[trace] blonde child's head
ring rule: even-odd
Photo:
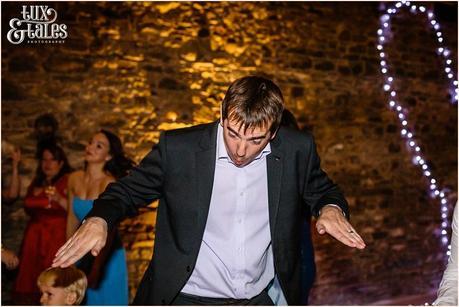
[[[84,297],[87,286],[87,279],[84,273],[80,270],[73,266],[65,268],[50,268],[42,272],[39,276],[37,282],[39,288],[42,294],[39,302],[43,305],[79,305]]]

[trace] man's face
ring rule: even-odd
[[[233,163],[238,167],[243,167],[247,165],[257,157],[272,138],[276,135],[271,133],[269,129],[272,123],[264,127],[249,128],[244,133],[244,129],[243,125],[236,123],[234,120],[228,119],[223,120],[223,133],[225,145],[228,154]]]

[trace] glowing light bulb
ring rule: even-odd
[[[418,152],[420,151],[420,147],[418,146],[416,146],[415,151]]]
[[[402,107],[401,106],[397,106],[396,109],[397,111],[401,111],[402,109]]]
[[[407,121],[405,120],[403,120],[402,123],[403,126],[406,126],[407,125]]]
[[[390,95],[393,97],[397,96],[396,95],[396,92],[395,91],[391,91]]]
[[[390,85],[386,84],[384,86],[384,90],[387,91],[391,90],[390,89]]]
[[[396,106],[395,105],[395,101],[391,100],[389,103],[390,107]]]

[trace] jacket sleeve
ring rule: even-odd
[[[105,191],[94,202],[93,208],[86,217],[101,217],[106,221],[110,230],[117,222],[125,217],[136,215],[139,207],[146,206],[155,200],[161,198],[165,179],[165,171],[166,159],[165,150],[166,146],[165,133],[163,132],[160,136],[159,142],[153,148],[143,159],[140,164],[132,169],[128,175],[108,185]]]
[[[306,180],[303,192],[303,200],[310,206],[312,214],[317,217],[321,209],[328,204],[333,204],[339,206],[343,211],[346,217],[349,218],[349,211],[347,202],[339,188],[327,175],[320,167],[320,158],[317,152],[316,145],[312,136],[309,148],[310,152],[308,162],[306,166],[307,170],[305,180]]]

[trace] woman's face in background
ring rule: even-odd
[[[99,132],[100,133],[95,134],[90,141],[86,147],[85,154],[85,161],[89,163],[104,163],[111,159],[110,152],[110,146],[109,142],[107,138],[104,134]]]
[[[63,161],[60,161],[56,160],[52,153],[48,150],[47,149],[43,151],[41,162],[41,166],[42,170],[45,175],[47,180],[51,179],[59,173],[63,166]]]

